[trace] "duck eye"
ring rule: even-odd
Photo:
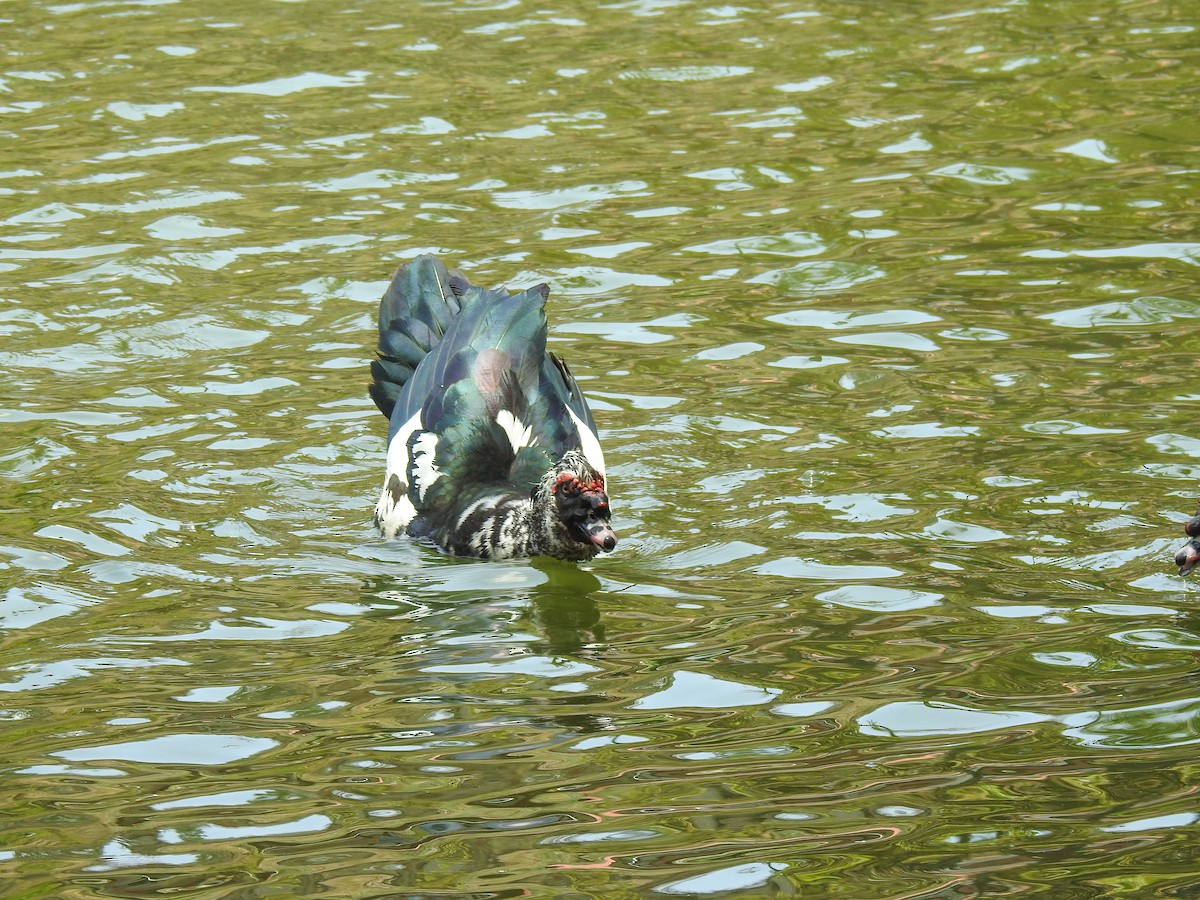
[[[568,473],[561,473],[558,477],[553,489],[555,493],[562,493],[571,496],[578,494],[580,491],[580,486],[578,480],[572,475]]]

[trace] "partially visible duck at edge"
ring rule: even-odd
[[[1185,576],[1191,573],[1200,562],[1200,508],[1196,515],[1184,525],[1184,533],[1190,539],[1180,549],[1175,556],[1174,562],[1179,568],[1179,575]]]
[[[546,349],[548,285],[539,284],[513,295],[506,289],[481,289],[431,255],[421,255],[398,269],[380,303],[378,357],[371,367],[370,396],[390,422],[384,486],[374,514],[375,522],[388,539],[402,534],[428,541],[450,554],[493,559],[542,555],[583,562],[615,548],[618,539],[611,525],[604,460],[591,411],[564,360]]]

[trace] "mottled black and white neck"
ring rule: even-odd
[[[385,484],[375,510],[375,522],[387,538],[403,534],[429,541],[452,554],[488,558],[547,556],[583,561],[615,548],[618,539],[611,526],[604,461],[592,414],[565,361],[546,350],[547,324],[544,309],[549,290],[544,283],[513,295],[505,289],[482,290],[432,256],[422,255],[398,270],[380,303],[378,359],[372,364],[371,398],[390,421]]]

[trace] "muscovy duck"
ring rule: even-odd
[[[546,349],[548,285],[540,284],[513,295],[506,289],[481,289],[431,255],[423,255],[400,267],[380,302],[378,357],[371,367],[370,396],[390,421],[385,484],[373,517],[386,538],[402,533],[431,542],[451,554],[487,558],[546,556],[582,561],[615,547],[618,539],[611,526],[604,462],[592,414],[565,361]]]
[[[1177,552],[1174,560],[1179,569],[1179,575],[1185,576],[1191,573],[1200,562],[1200,508],[1196,515],[1184,525],[1184,531],[1190,540]]]

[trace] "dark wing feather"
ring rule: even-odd
[[[436,349],[420,367],[405,391],[404,406],[398,408],[399,415],[413,414],[420,408],[423,429],[439,434],[437,465],[443,476],[434,486],[442,491],[511,481],[515,455],[510,439],[495,419],[502,410],[508,411],[514,419],[532,427],[532,434],[540,446],[540,418],[534,408],[539,391],[539,367],[545,355],[546,325],[544,305],[549,289],[540,286],[514,295],[471,287],[462,297],[462,311]],[[426,507],[451,499],[431,492],[424,499]],[[543,461],[539,478],[553,461],[542,449]],[[528,491],[533,484],[516,484],[517,490]],[[527,465],[523,466],[522,481],[527,477]],[[522,455],[525,463],[531,454]]]
[[[398,269],[381,301],[378,316],[379,333],[378,358],[371,366],[373,381],[368,391],[382,413],[391,418],[403,388],[426,355],[437,345],[460,312],[461,290],[455,289],[467,283],[460,273],[448,269],[432,255],[421,255]],[[393,433],[397,426],[393,420]]]
[[[570,409],[581,422],[595,434],[596,428],[592,414],[567,365],[556,353],[544,353],[541,363],[536,390],[531,397],[529,422],[533,427],[539,443],[556,461],[570,450],[583,450],[582,442],[578,427],[565,410]]]
[[[573,375],[564,359],[553,353],[548,353],[549,357],[559,371],[565,385],[568,395],[567,403],[588,426],[592,431],[596,432],[596,425],[590,409]]]

